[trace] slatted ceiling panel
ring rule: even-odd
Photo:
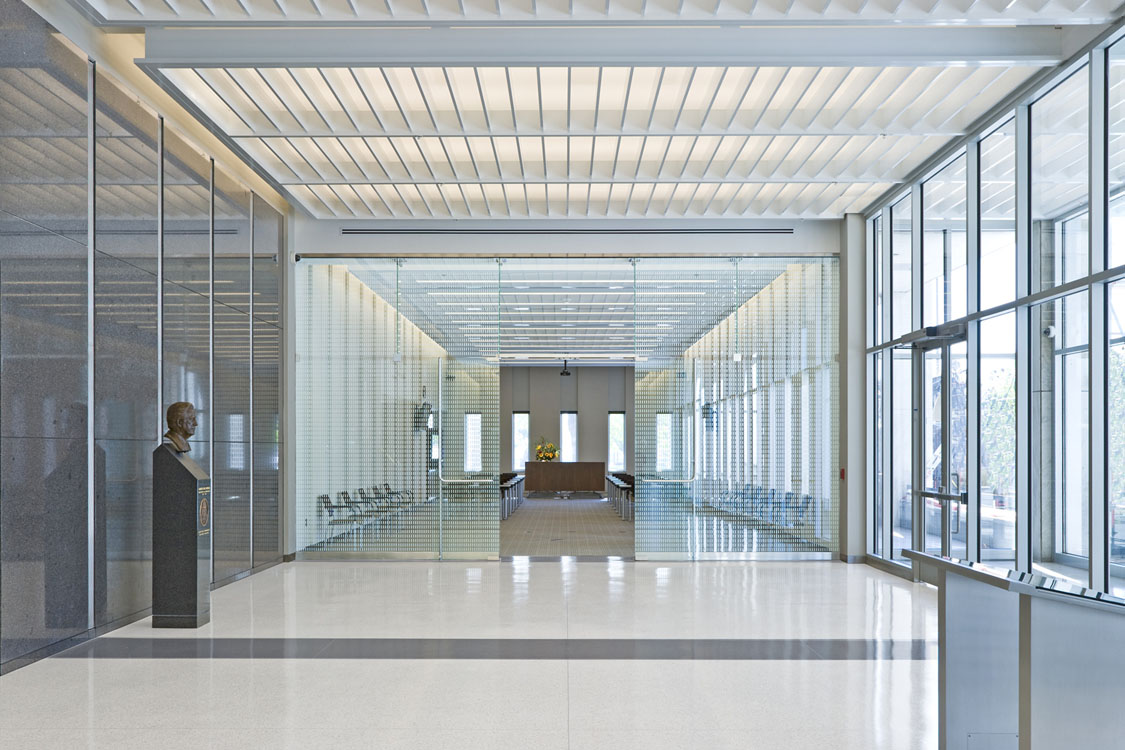
[[[1036,2],[1012,2],[1008,0],[937,0],[920,3],[909,0],[890,0],[876,3],[860,0],[355,0],[87,0],[87,4],[111,21],[123,23],[151,22],[168,23],[247,22],[273,23],[423,21],[534,21],[538,22],[672,20],[798,20],[867,21],[1018,20],[1044,17],[1060,19],[1078,15],[1089,19],[1110,19],[1117,4],[1111,0],[1040,0]]]
[[[423,218],[631,216],[731,216],[826,217],[904,176],[1034,72],[1035,68],[948,68],[484,67],[330,69],[167,69],[166,74],[314,216]],[[751,184],[752,193],[736,190],[742,180]],[[789,182],[790,190],[768,186]]]

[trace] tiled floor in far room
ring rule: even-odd
[[[154,631],[143,620],[83,646],[0,677],[0,746],[27,750],[39,748],[422,748],[617,749],[928,750],[937,747],[936,597],[934,591],[863,566],[838,563],[735,563],[529,562],[494,563],[370,563],[302,562],[279,566],[213,592],[213,622],[198,631]]]
[[[500,526],[500,553],[501,557],[518,556],[616,556],[632,558],[634,554],[634,526],[632,522],[622,520],[609,502],[595,493],[576,493],[567,499],[551,495],[530,495]]]

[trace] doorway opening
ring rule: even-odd
[[[837,270],[835,258],[428,258],[303,259],[297,267],[297,535],[302,557],[485,559],[518,556],[608,556],[641,559],[831,559],[837,540]]]

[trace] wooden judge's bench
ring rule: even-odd
[[[554,462],[528,461],[525,465],[525,491],[532,492],[586,491],[601,492],[605,486],[605,462]]]

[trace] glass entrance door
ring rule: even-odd
[[[968,492],[966,480],[967,440],[966,383],[967,345],[964,339],[943,339],[916,346],[916,401],[920,406],[915,423],[915,463],[920,489],[915,493],[914,512],[917,522],[914,536],[915,548],[934,554],[966,558]]]

